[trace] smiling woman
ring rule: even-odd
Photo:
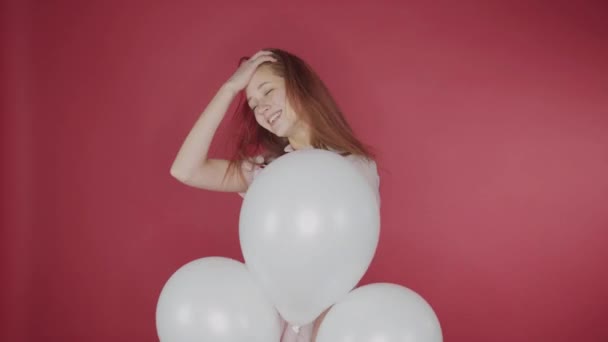
[[[369,180],[373,187],[378,188],[377,168],[369,149],[356,137],[344,116],[325,85],[313,70],[300,58],[282,49],[266,49],[258,52],[250,58],[243,58],[238,69],[223,85],[198,119],[183,143],[171,167],[171,174],[185,184],[207,190],[245,193],[258,169],[284,154],[298,149],[315,148],[337,152],[348,158]],[[206,158],[216,130],[233,100],[242,91],[247,101],[241,101],[237,115],[241,122],[236,148],[230,160]]]
[[[198,119],[183,143],[171,167],[171,174],[185,184],[207,190],[245,193],[259,171],[266,165],[282,155],[296,150],[313,148],[327,150],[341,154],[363,175],[375,192],[379,203],[379,180],[376,164],[367,147],[356,137],[326,86],[310,67],[299,57],[280,49],[260,50],[250,58],[243,58],[238,69],[221,88]],[[208,158],[207,154],[214,135],[230,104],[240,92],[244,95],[237,112],[241,124],[235,151],[230,160]],[[313,341],[323,314],[315,322],[300,328],[285,324],[282,341]]]
[[[267,54],[274,59],[270,61],[260,60],[244,90],[247,101],[237,111],[242,124],[236,151],[230,164],[230,173],[234,175],[241,165],[245,166],[245,174],[260,167],[287,152],[304,148],[316,148],[337,151],[343,155],[367,162],[375,174],[375,167],[373,156],[354,134],[347,121],[325,85],[309,65],[300,58],[286,51],[278,49],[268,49],[260,52],[240,65],[245,67],[249,63],[256,63],[256,59]],[[250,157],[255,153],[261,153],[256,160]]]
[[[265,129],[280,137],[294,136],[297,131],[304,132],[308,131],[305,125],[296,115],[286,99],[284,79],[276,75],[269,66],[262,66],[257,70],[247,88],[247,99],[249,106],[254,113],[258,123]],[[307,137],[298,137],[304,139]]]

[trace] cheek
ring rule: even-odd
[[[283,92],[275,91],[277,92],[273,92],[272,101],[275,105],[280,106],[281,108],[285,107],[286,102],[285,99],[285,95]]]
[[[261,126],[265,126],[265,119],[264,121],[263,116],[259,115],[255,115],[256,122]]]

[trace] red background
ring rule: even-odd
[[[240,58],[264,47],[282,47],[305,58],[325,80],[361,138],[378,150],[383,204],[381,239],[377,255],[363,282],[395,282],[414,289],[430,302],[441,321],[445,341],[608,341],[608,185],[608,14],[603,2],[539,1],[496,2],[420,1],[333,2],[241,1],[139,2],[135,1],[25,1],[2,2],[2,185],[1,278],[2,341],[155,341],[155,305],[164,282],[182,265],[200,257],[218,255],[242,260],[238,239],[239,196],[191,189],[170,178],[169,168],[181,142],[214,92],[231,74]],[[223,124],[212,153],[221,157],[233,131]]]

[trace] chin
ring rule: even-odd
[[[276,130],[271,130],[272,133],[277,136],[283,138],[283,137],[287,137],[286,130],[280,127],[275,131]]]

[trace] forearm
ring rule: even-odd
[[[210,146],[217,129],[218,128],[237,92],[227,85],[223,85],[218,91],[197,120],[181,146],[171,167],[171,174],[175,177],[182,180],[187,179],[205,164]]]

